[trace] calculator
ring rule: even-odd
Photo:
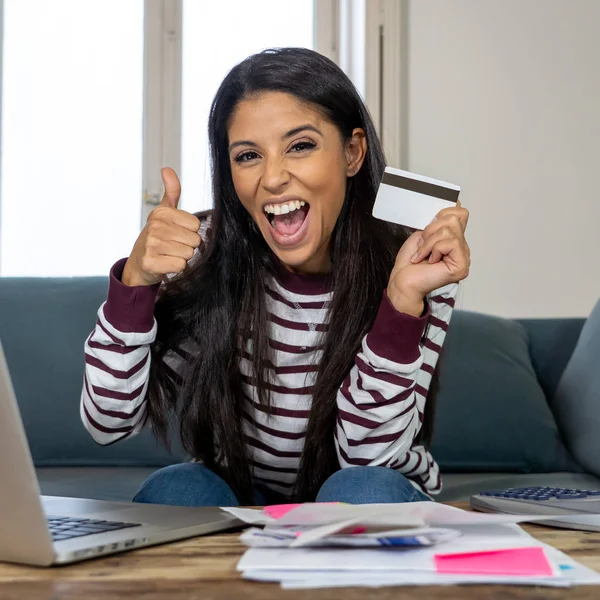
[[[600,490],[562,488],[558,487],[534,486],[532,487],[512,488],[482,492],[470,497],[470,505],[472,509],[484,512],[531,515],[548,515],[550,519],[535,523],[552,526],[591,531],[600,531]]]

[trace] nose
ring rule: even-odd
[[[261,183],[264,189],[271,195],[279,195],[289,183],[291,178],[290,173],[284,168],[284,164],[282,159],[278,157],[264,159],[264,169],[261,180]]]

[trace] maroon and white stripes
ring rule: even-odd
[[[457,285],[438,290],[428,298],[428,309],[423,317],[416,318],[397,312],[385,294],[372,331],[364,338],[353,367],[337,393],[338,413],[335,442],[341,467],[379,465],[397,469],[409,477],[416,487],[430,494],[440,492],[441,482],[438,466],[425,448],[415,442],[421,426],[427,392],[453,309]],[[267,303],[272,354],[268,385],[271,396],[270,412],[258,403],[250,359],[252,350],[248,343],[240,363],[246,405],[243,427],[255,480],[287,496],[294,483],[304,443],[314,384],[322,354],[323,337],[327,330],[327,312],[332,296],[322,277],[300,276],[287,273],[267,281]],[[99,310],[97,325],[85,344],[86,362],[81,402],[81,419],[97,443],[109,444],[137,433],[146,421],[146,399],[150,362],[150,346],[157,333],[152,311],[157,287],[129,288],[119,283],[124,261],[120,261],[112,270],[108,299]],[[169,356],[167,363],[175,377],[193,345]]]

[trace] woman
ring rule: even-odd
[[[164,199],[149,218],[128,259],[118,262],[112,270],[108,300],[100,309],[98,323],[86,344],[86,370],[81,405],[82,420],[96,441],[105,445],[135,434],[149,421],[157,435],[165,440],[173,416],[179,425],[182,444],[194,461],[158,470],[143,484],[135,501],[184,505],[264,504],[294,499],[298,501],[396,502],[428,499],[442,488],[438,468],[425,446],[431,433],[432,403],[426,400],[453,306],[458,281],[467,276],[470,260],[464,233],[469,213],[460,206],[445,210],[422,232],[412,233],[371,217],[372,207],[386,162],[369,115],[352,83],[334,63],[311,50],[290,48],[262,52],[240,63],[226,76],[213,102],[209,122],[214,208],[209,234],[201,236],[198,218],[177,208],[181,188],[173,170],[163,169]]]

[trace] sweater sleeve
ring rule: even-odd
[[[437,466],[425,448],[415,442],[422,425],[425,403],[433,373],[441,350],[453,309],[458,285],[451,284],[434,292],[427,297],[425,313],[419,318],[401,313],[394,308],[385,293],[373,327],[363,340],[361,349],[355,358],[355,363],[338,392],[337,399],[338,412],[335,440],[340,466],[374,465],[396,468],[417,483],[422,490],[435,494],[442,487]]]
[[[85,366],[83,386],[80,402],[80,414],[83,424],[96,442],[104,446],[138,433],[146,422],[146,394],[148,386],[150,365],[150,345],[156,337],[156,323],[154,317],[154,304],[159,286],[127,287],[120,281],[125,262],[124,258],[115,264],[110,275],[108,298],[99,310],[95,327],[85,343]]]

